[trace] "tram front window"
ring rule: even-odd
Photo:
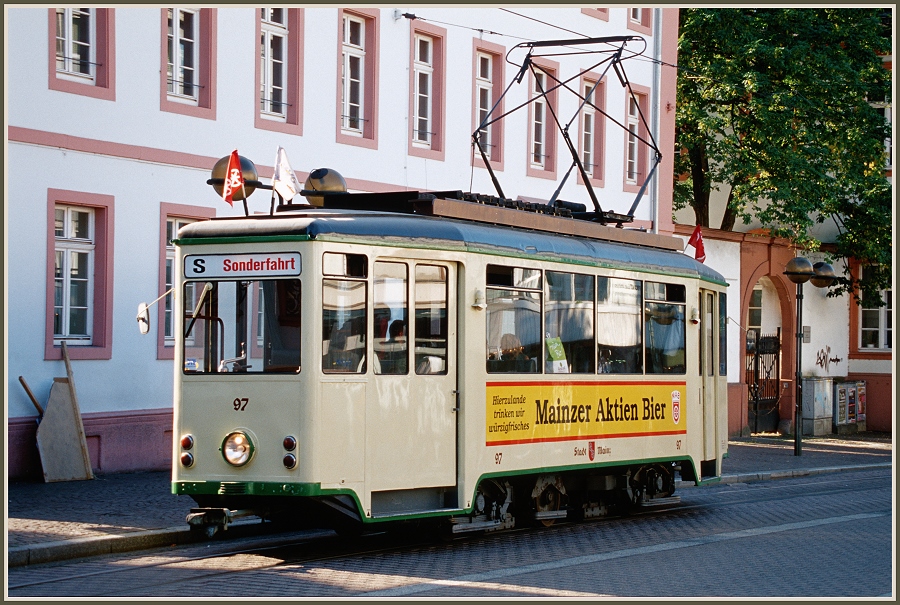
[[[301,363],[301,284],[299,279],[276,280],[188,282],[184,288],[184,373],[256,373],[299,372]]]

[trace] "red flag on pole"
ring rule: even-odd
[[[243,189],[244,183],[240,161],[236,148],[232,153],[227,164],[222,193],[224,200],[233,206],[233,195],[239,188]]]
[[[687,243],[687,245],[695,247],[695,259],[702,263],[705,261],[706,256],[701,231],[701,227],[697,225]]]

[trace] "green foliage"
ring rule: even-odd
[[[699,225],[709,226],[709,193],[715,188],[729,195],[722,229],[732,230],[737,217],[748,223],[753,216],[776,235],[788,238],[802,249],[815,250],[822,244],[809,234],[815,222],[834,221],[840,231],[832,255],[881,266],[861,289],[867,294],[890,286],[893,217],[890,186],[885,177],[885,141],[890,132],[882,111],[872,106],[873,101],[890,101],[890,72],[883,67],[879,53],[891,52],[890,28],[883,23],[883,9],[697,9],[681,10],[676,146],[684,151],[675,160],[675,174],[689,177],[675,182],[675,209],[693,207]],[[832,294],[857,293],[859,288],[846,267]]]

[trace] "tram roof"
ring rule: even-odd
[[[663,248],[641,245],[640,238],[645,235],[657,245],[664,236],[633,231],[629,241],[613,241],[468,221],[462,219],[376,211],[319,208],[314,206],[302,206],[300,210],[269,215],[234,218],[230,217],[197,222],[186,225],[178,233],[178,245],[212,243],[211,239],[236,243],[303,239],[404,247],[457,250],[509,257],[527,258],[583,265],[692,277],[724,285],[726,281],[721,274],[681,252],[682,244]],[[609,229],[622,233],[621,229]]]

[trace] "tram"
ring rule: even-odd
[[[652,152],[653,163],[627,215],[603,210],[562,120],[554,120],[574,160],[564,179],[577,167],[594,208],[557,198],[562,185],[547,204],[506,198],[480,137],[499,118],[491,109],[471,136],[498,193],[495,197],[452,191],[350,193],[336,170],[313,169],[301,193],[307,204],[280,197],[268,213],[228,218],[188,224],[178,231],[176,243],[176,334],[172,490],[197,501],[187,519],[191,527],[211,535],[241,516],[300,522],[354,532],[399,524],[434,523],[453,533],[504,529],[524,524],[599,517],[618,510],[673,502],[677,479],[699,482],[717,479],[727,447],[726,358],[726,282],[719,273],[683,254],[681,239],[626,228],[662,156],[652,136],[633,135]],[[644,52],[625,52],[627,45],[648,46],[644,39],[630,35],[521,43],[509,51],[525,51],[514,86],[538,59],[572,47],[599,58],[590,69],[614,70],[648,132],[652,132],[628,81],[624,63]],[[562,81],[551,75],[529,103],[556,91],[576,94],[579,112],[593,97],[569,86],[584,70]],[[221,159],[208,183],[221,189],[227,165]],[[254,166],[239,166],[259,188]]]
[[[237,518],[249,515],[355,531],[384,528],[386,524],[434,522],[453,533],[502,529],[528,524],[597,517],[633,507],[673,502],[677,479],[700,483],[718,478],[727,448],[726,365],[726,283],[722,275],[682,253],[681,239],[580,220],[565,203],[544,205],[452,191],[324,194],[310,204],[282,203],[271,213],[187,224],[177,233],[176,333],[172,491],[196,500],[187,523],[210,536]]]

